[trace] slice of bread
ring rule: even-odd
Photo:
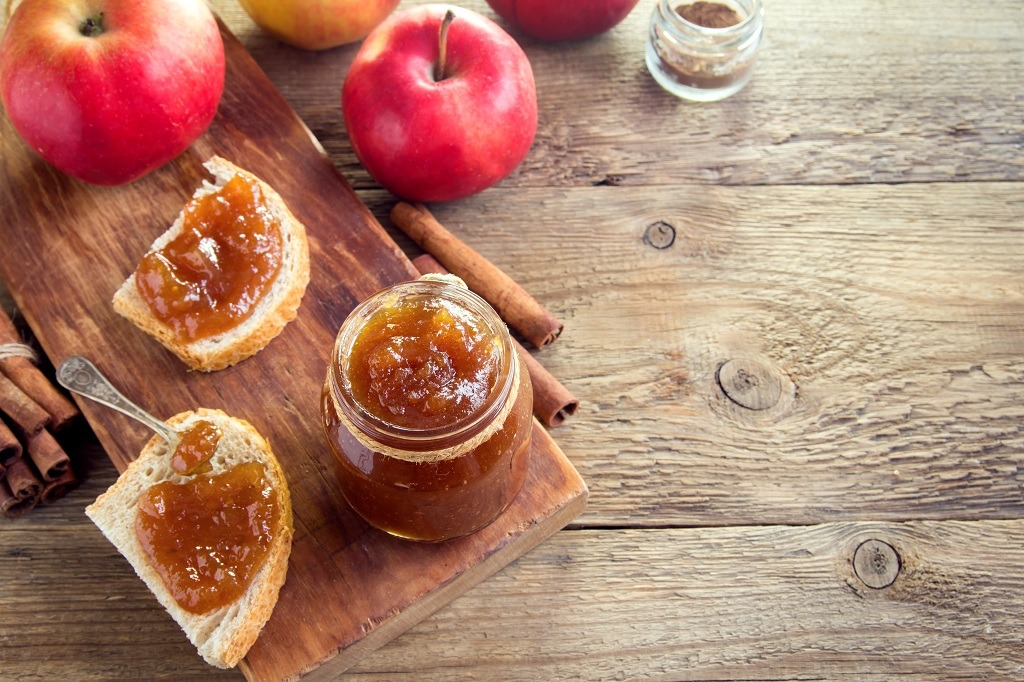
[[[270,210],[280,223],[283,248],[281,268],[270,289],[243,322],[224,333],[187,343],[178,340],[171,329],[153,316],[146,302],[138,292],[134,271],[114,295],[113,304],[115,311],[158,340],[194,370],[215,371],[235,364],[255,354],[270,342],[295,317],[310,277],[309,250],[305,228],[292,214],[276,191],[258,178],[216,155],[203,165],[215,177],[215,183],[206,182],[195,192],[194,197],[202,197],[216,192],[237,173],[259,182]],[[173,225],[152,244],[150,252],[160,249],[182,232],[182,213]]]
[[[159,435],[150,440],[137,460],[131,463],[114,484],[84,511],[128,561],[163,606],[180,626],[205,660],[212,665],[223,668],[235,666],[252,645],[271,614],[286,576],[293,533],[292,515],[289,491],[283,472],[268,443],[249,423],[229,416],[220,410],[200,409],[195,412],[185,412],[172,417],[167,423],[180,431],[198,420],[209,420],[221,428],[223,435],[210,462],[213,468],[212,474],[222,473],[237,464],[255,460],[261,463],[278,496],[282,518],[265,563],[257,572],[244,595],[233,603],[204,614],[193,614],[181,608],[166,588],[160,576],[151,566],[136,536],[135,527],[138,500],[144,491],[163,481],[185,482],[191,477],[177,474],[171,468],[167,444]]]

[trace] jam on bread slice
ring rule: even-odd
[[[304,226],[294,217],[276,191],[259,178],[218,156],[204,163],[216,182],[204,182],[173,223],[157,240],[113,297],[114,310],[158,340],[194,370],[213,371],[233,365],[260,351],[295,317],[309,279],[309,250]]]
[[[293,536],[293,524],[289,490],[285,476],[267,441],[249,423],[216,410],[202,409],[173,416],[167,423],[182,433],[203,422],[215,425],[221,433],[202,473],[180,474],[173,465],[173,454],[164,440],[155,435],[113,485],[85,510],[87,515],[123,555],[209,664],[223,668],[234,667],[251,647],[276,605],[280,588],[285,581]],[[252,552],[251,518],[262,518],[256,539],[261,551]],[[233,580],[220,584],[229,561]],[[263,506],[262,512],[254,511],[254,498]],[[239,522],[225,529],[225,518]]]

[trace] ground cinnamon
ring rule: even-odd
[[[557,427],[564,423],[566,419],[574,414],[578,407],[579,401],[518,342],[512,339],[529,373],[534,393],[533,411],[536,417],[550,427]],[[413,259],[413,263],[421,274],[447,274],[448,270],[436,259],[428,253]]]
[[[685,2],[676,5],[660,4],[653,15],[646,56],[648,66],[656,80],[669,91],[685,99],[699,101],[716,101],[739,91],[750,79],[762,33],[762,0],[751,0],[742,4],[729,0]]]
[[[691,23],[707,28],[724,28],[738,24],[743,19],[733,8],[727,5],[715,2],[698,1],[690,4],[679,5],[674,9],[678,14]]]
[[[391,211],[392,222],[454,274],[463,279],[470,289],[490,303],[508,325],[517,331],[527,340],[539,348],[544,348],[555,341],[563,329],[562,323],[510,277],[460,240],[440,224],[425,206],[398,202]]]

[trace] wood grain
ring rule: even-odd
[[[504,680],[643,679],[669,680],[1018,679],[1024,674],[1024,649],[1021,645],[1024,522],[988,522],[844,523],[802,527],[754,527],[575,531],[563,533],[474,592],[403,636],[353,670],[352,680],[467,680],[490,674]],[[850,561],[857,546],[872,538],[890,542],[903,558],[900,574],[890,588],[875,591],[856,578]],[[461,636],[449,640],[443,635],[457,629]]]
[[[656,0],[643,0],[622,24],[603,36],[571,43],[542,43],[517,34],[533,66],[537,83],[540,126],[536,140],[523,165],[500,186],[541,188],[553,186],[711,184],[821,184],[1020,180],[1024,175],[1024,119],[1019,115],[1024,77],[1024,5],[1016,0],[936,3],[910,0],[893,5],[878,2],[820,3],[804,0],[770,3],[766,10],[764,42],[752,82],[735,97],[708,106],[684,102],[661,90],[646,70],[643,55],[647,27]],[[234,1],[215,0],[214,4],[357,188],[377,187],[355,159],[341,120],[340,88],[357,46],[314,54],[283,48],[259,31]],[[499,20],[482,0],[465,0],[458,4]],[[405,0],[403,8],[427,2]]]
[[[431,207],[448,227],[509,273],[566,322],[565,335],[540,358],[585,404],[572,422],[553,433],[593,488],[588,510],[575,525],[366,659],[346,679],[962,680],[1022,678],[1024,403],[1024,120],[1020,115],[1024,62],[1024,5],[1018,2],[768,2],[764,51],[750,87],[713,106],[686,104],[661,91],[646,72],[641,54],[653,0],[643,0],[626,22],[602,37],[563,45],[521,39],[537,78],[541,116],[537,140],[523,166],[500,185],[467,202]],[[0,531],[0,676],[86,679],[225,676],[201,665],[173,624],[81,515],[81,508],[113,479],[113,471],[97,464],[79,492]],[[395,202],[358,165],[343,129],[339,90],[357,45],[314,54],[288,48],[261,34],[233,0],[212,1],[380,220]],[[851,556],[863,538],[890,543],[909,566],[887,590],[864,588],[852,571]],[[731,399],[718,382],[729,359],[749,373]],[[495,17],[481,0],[457,3]],[[416,248],[394,229],[388,231],[405,249]]]
[[[561,533],[360,663],[345,680],[536,680],[641,678],[670,680],[975,679],[1018,679],[1024,672],[1021,630],[1024,619],[1024,521],[843,523],[803,527],[572,530]],[[41,508],[3,530],[0,561],[0,659],[5,679],[68,677],[83,681],[114,678],[239,679],[238,673],[218,671],[202,664],[172,620],[160,609],[132,571],[81,513],[85,505],[114,480],[115,473],[96,451],[86,458],[85,486],[54,506]],[[869,538],[885,541],[898,550],[902,566],[892,587],[875,591],[858,580],[851,563],[856,547]]]
[[[320,425],[320,394],[337,328],[358,301],[389,284],[419,275],[341,177],[304,126],[236,39],[224,32],[228,69],[223,99],[212,128],[176,161],[136,182],[117,188],[92,187],[62,175],[35,157],[13,133],[6,118],[0,119],[0,236],[5,246],[0,273],[45,351],[56,361],[73,354],[89,356],[122,392],[157,415],[166,416],[199,406],[217,408],[251,422],[272,444],[290,483],[295,533],[287,580],[270,620],[240,666],[249,679],[290,679],[324,664],[335,674],[479,582],[568,523],[585,507],[586,486],[540,425],[535,426],[527,484],[507,511],[484,530],[455,541],[430,545],[402,541],[370,528],[343,500],[333,480],[332,458]],[[162,233],[203,178],[201,162],[216,153],[273,185],[308,232],[312,276],[297,318],[261,352],[236,366],[213,374],[192,373],[170,353],[112,311],[111,296],[158,235]],[[84,401],[79,403],[114,463],[123,470],[148,438],[141,426],[108,409]]]
[[[951,183],[897,186],[596,188],[550,190],[494,189],[465,201],[433,208],[438,220],[514,277],[567,325],[558,343],[542,352],[544,364],[587,406],[557,435],[591,486],[591,502],[582,526],[800,524],[831,520],[1024,518],[1024,205],[1018,183]],[[781,387],[771,408],[753,410],[729,398],[719,385],[719,368],[738,359],[762,364]],[[644,233],[655,223],[670,226],[676,238],[663,250],[644,242]],[[529,240],[519,236],[524,215],[534,215]],[[375,210],[391,199],[364,195]]]

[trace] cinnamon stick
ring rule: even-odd
[[[510,277],[460,240],[440,224],[424,205],[399,202],[391,211],[392,222],[454,274],[463,279],[470,288],[490,303],[507,323],[538,348],[543,348],[556,341],[564,325]]]
[[[46,482],[54,481],[64,475],[70,467],[70,461],[68,456],[47,429],[44,429],[37,434],[28,438],[26,445],[26,450],[36,469]]]
[[[21,444],[9,427],[0,418],[0,466],[6,467],[7,462],[15,457],[21,457],[23,450]]]
[[[50,415],[27,395],[5,375],[0,372],[0,409],[7,417],[27,434],[33,435],[39,432],[50,420]]]
[[[76,487],[79,482],[73,470],[69,467],[60,477],[45,484],[40,497],[41,504],[50,504],[65,496],[68,492]]]
[[[520,344],[514,341],[528,371],[533,385],[534,399],[533,410],[538,419],[550,427],[559,427],[570,417],[576,413],[579,403],[578,399],[547,370]]]
[[[55,431],[60,431],[78,416],[79,412],[74,403],[61,393],[29,359],[24,357],[8,357],[0,359],[0,371],[43,409],[50,415],[50,428]],[[0,346],[22,342],[16,329],[8,316],[0,309]]]
[[[15,498],[19,501],[32,497],[38,497],[42,489],[42,484],[22,457],[18,457],[11,460],[7,465],[7,474],[5,480]]]
[[[561,425],[576,412],[579,402],[576,398],[517,341],[513,339],[531,379],[534,395],[533,409],[535,416],[549,427],[556,427]],[[449,273],[432,255],[425,254],[411,260],[421,274],[445,274]]]
[[[17,518],[23,515],[37,504],[39,497],[37,496],[27,497],[20,500],[12,493],[6,481],[0,481],[0,511],[8,518]]]

